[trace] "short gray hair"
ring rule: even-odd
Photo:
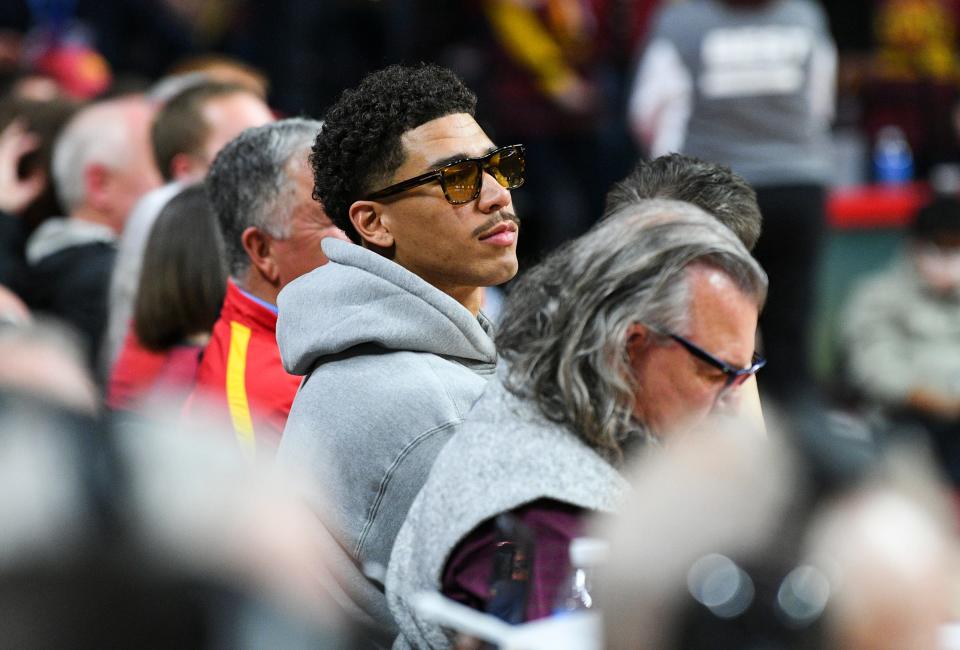
[[[112,169],[124,166],[129,159],[130,124],[128,112],[133,104],[140,102],[146,109],[148,101],[138,95],[93,103],[79,110],[66,125],[54,144],[51,167],[55,190],[66,212],[70,214],[86,200],[86,190],[84,176],[86,168],[92,164],[101,164]]]
[[[762,219],[755,192],[746,180],[725,166],[676,153],[672,153],[649,161],[640,161],[630,174],[611,188],[606,197],[605,215],[612,214],[628,205],[642,200],[658,198],[684,201],[695,205],[714,217],[734,232],[750,251],[754,248],[761,234]]]
[[[312,145],[323,124],[318,121],[300,118],[292,118],[245,130],[221,150],[213,161],[205,181],[206,192],[222,233],[230,273],[233,278],[240,278],[250,266],[250,260],[241,243],[241,236],[246,227],[255,227],[277,238],[289,236],[289,223],[294,204],[293,180],[290,176],[288,165],[295,157],[301,157],[306,166]]]
[[[610,460],[619,461],[631,441],[650,436],[646,426],[632,416],[635,385],[626,351],[629,327],[639,321],[664,330],[686,333],[689,297],[687,268],[699,263],[723,271],[760,309],[766,297],[767,281],[765,273],[733,233],[697,207],[677,201],[651,200],[633,203],[611,214],[586,234],[558,249],[518,281],[507,301],[497,337],[498,350],[506,362],[506,386],[513,394],[535,401],[546,418],[569,426],[590,446]]]

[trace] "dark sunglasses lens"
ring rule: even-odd
[[[441,172],[444,183],[444,187],[447,198],[451,201],[457,203],[464,203],[473,199],[478,189],[480,177],[479,172],[479,166],[476,162],[468,161],[445,168]]]
[[[507,147],[493,155],[488,164],[490,172],[500,185],[508,189],[514,189],[520,187],[524,181],[525,160],[522,150],[517,147]]]

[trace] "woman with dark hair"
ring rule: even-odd
[[[152,229],[146,248],[134,312],[133,327],[112,370],[107,391],[107,405],[115,409],[132,409],[158,396],[174,400],[185,397],[192,388],[201,351],[219,314],[226,288],[226,268],[220,235],[207,202],[202,183],[185,188],[164,207]]]

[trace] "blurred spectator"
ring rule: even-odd
[[[891,650],[905,648],[940,649],[938,635],[949,617],[956,558],[944,497],[924,473],[898,462],[878,473],[868,465],[820,499],[811,499],[807,459],[785,449],[781,442],[738,437],[736,430],[714,423],[706,430],[644,460],[630,472],[634,489],[623,505],[621,517],[606,524],[602,535],[610,539],[610,557],[594,586],[597,606],[604,612],[604,647],[614,650],[707,650],[713,648],[760,648],[846,650]]]
[[[625,459],[646,446],[659,446],[702,422],[710,413],[735,409],[738,387],[762,366],[753,356],[757,316],[766,292],[766,276],[732,232],[698,208],[681,202],[656,200],[628,205],[583,236],[561,248],[520,279],[510,294],[496,341],[503,360],[498,375],[440,453],[397,538],[386,577],[387,596],[407,648],[448,648],[449,641],[438,627],[416,616],[407,599],[421,590],[435,590],[475,608],[488,609],[493,599],[489,581],[498,543],[493,517],[511,511],[529,530],[534,542],[525,612],[527,620],[549,616],[568,567],[569,541],[581,533],[587,515],[615,510],[626,486],[620,472]]]
[[[102,360],[106,371],[110,369],[125,342],[136,347],[136,340],[127,337],[139,280],[144,248],[155,219],[162,208],[185,184],[201,180],[218,151],[246,128],[262,125],[274,119],[264,101],[244,86],[207,79],[201,76],[186,81],[187,87],[167,100],[158,111],[151,129],[151,141],[154,159],[166,184],[144,196],[133,208],[118,246],[117,261],[110,281],[108,325]],[[157,370],[164,361],[163,355],[154,355]],[[142,354],[140,364],[147,364],[150,360],[149,354]]]
[[[843,341],[849,380],[868,403],[880,406],[899,423],[918,426],[929,435],[944,468],[955,485],[960,485],[960,320],[960,201],[953,197],[940,197],[921,209],[910,229],[908,241],[901,257],[891,268],[868,279],[855,289],[842,322]]]
[[[782,402],[811,386],[810,353],[810,327],[814,306],[814,274],[825,227],[825,186],[832,174],[828,131],[834,105],[836,54],[821,7],[810,0],[697,0],[667,5],[658,17],[638,70],[630,108],[634,131],[653,157],[675,150],[730,167],[754,187],[764,219],[764,231],[753,253],[770,276],[771,292],[761,323],[765,351],[770,363],[761,388]]]
[[[60,130],[75,110],[75,105],[64,100],[56,99],[40,101],[9,95],[0,100],[0,283],[22,293],[25,270],[25,240],[41,222],[49,217],[63,213],[56,196],[52,181],[51,161],[53,145]]]
[[[29,235],[47,218],[64,214],[63,208],[58,200],[52,180],[51,160],[55,141],[63,127],[78,108],[77,104],[68,100],[57,98],[45,100],[22,99],[10,95],[0,101],[0,128],[3,128],[15,120],[20,120],[27,131],[36,138],[36,148],[23,156],[17,166],[18,176],[22,178],[37,172],[43,180],[43,189],[40,195],[17,212],[25,234]]]
[[[92,415],[99,410],[99,397],[86,364],[81,343],[74,332],[66,329],[60,324],[42,319],[38,322],[19,322],[0,324],[0,358],[4,359],[0,367],[0,389],[7,394],[30,395],[71,410]]]
[[[313,181],[308,159],[310,149],[322,123],[303,119],[289,119],[247,130],[224,147],[216,157],[205,181],[207,194],[220,229],[229,271],[225,299],[200,365],[196,388],[185,407],[188,414],[197,414],[209,406],[228,417],[239,446],[252,457],[259,448],[271,454],[278,444],[301,378],[284,371],[276,341],[277,295],[286,284],[328,262],[319,244],[325,237],[347,238],[330,220],[320,203],[312,199]]]
[[[225,647],[354,648],[337,618],[325,562],[330,537],[311,513],[293,498],[291,475],[271,475],[249,467],[221,440],[163,428],[131,432],[118,430],[97,417],[4,387],[0,390],[0,514],[6,522],[0,534],[0,636],[17,648],[221,648]]]
[[[36,169],[25,178],[21,177],[19,171],[21,159],[39,146],[38,138],[26,131],[22,122],[14,120],[7,125],[0,134],[0,198],[0,255],[0,283],[16,288],[21,284],[24,271],[24,232],[17,214],[38,197],[43,190],[46,179],[41,170]]]
[[[32,319],[29,310],[20,298],[7,287],[0,285],[0,324],[11,324],[15,325],[26,324]]]
[[[777,621],[767,583],[788,574],[797,560],[797,529],[780,525],[785,512],[796,515],[795,503],[804,497],[802,480],[791,456],[774,441],[743,436],[735,424],[709,420],[699,432],[644,458],[627,472],[634,490],[625,498],[620,517],[602,523],[599,536],[610,540],[610,555],[593,586],[596,606],[604,612],[604,648],[623,650],[641,648],[645,650],[772,647],[783,648],[820,648],[819,615],[793,629]],[[724,629],[724,618],[712,618],[712,610],[701,611],[698,596],[733,621]],[[712,576],[717,596],[704,596]]]
[[[53,180],[58,194],[67,212],[67,217],[47,220],[32,234],[27,243],[28,270],[24,293],[30,307],[62,319],[83,333],[92,364],[96,359],[107,318],[107,292],[116,252],[116,242],[133,205],[144,193],[159,185],[160,179],[149,153],[148,128],[154,110],[143,97],[130,96],[91,104],[80,111],[68,122],[55,144],[53,156]]]
[[[203,54],[181,60],[176,63],[168,70],[167,74],[175,76],[199,73],[213,81],[242,86],[266,102],[269,88],[269,80],[261,71],[242,61],[221,55],[213,54]]]
[[[133,330],[128,336],[135,336],[146,350],[162,355],[163,362],[158,371],[150,361],[143,367],[141,357],[133,346],[125,346],[111,373],[106,397],[108,407],[115,409],[131,409],[160,398],[168,405],[183,401],[194,386],[200,354],[219,315],[225,292],[226,267],[220,235],[202,185],[189,186],[171,199],[161,211],[152,229],[143,256],[143,267],[134,309]]]
[[[806,559],[831,579],[826,647],[847,650],[897,650],[903,648],[943,649],[944,626],[955,619],[955,578],[957,571],[956,541],[949,509],[944,507],[943,495],[937,494],[940,508],[936,509],[910,486],[882,481],[851,492],[823,508],[811,522],[806,541]],[[929,478],[918,474],[910,482],[924,484]],[[922,472],[931,472],[924,465]]]

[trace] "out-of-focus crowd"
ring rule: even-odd
[[[950,648],[960,609],[955,535],[960,478],[960,64],[956,36],[960,10],[947,0],[865,2],[874,22],[858,31],[846,8],[804,0],[486,0],[476,3],[350,0],[85,2],[9,2],[0,9],[0,513],[0,631],[11,647],[790,648]],[[898,219],[895,256],[848,292],[831,336],[829,377],[813,370],[813,331],[839,188],[868,184],[879,201],[920,206]]]

